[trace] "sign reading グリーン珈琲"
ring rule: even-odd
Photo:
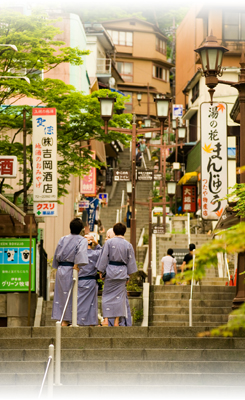
[[[202,215],[203,219],[218,220],[227,203],[227,200],[220,200],[227,195],[227,113],[227,108],[225,103],[213,103],[213,106],[209,103],[201,103],[201,177],[202,195],[201,199],[202,207]]]
[[[0,239],[0,292],[24,292],[29,290],[29,273],[30,251],[29,247],[30,243],[29,239],[14,239]],[[36,278],[35,274],[36,246],[36,239],[32,239],[31,262],[31,291],[35,290],[35,284]]]
[[[44,202],[51,201],[49,202],[57,201],[57,127],[56,108],[33,108],[32,113],[33,135],[33,198],[34,202]]]

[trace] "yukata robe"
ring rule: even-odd
[[[106,273],[102,298],[102,309],[104,318],[125,317],[127,318],[126,293],[126,289],[125,287],[128,276],[137,271],[137,268],[133,249],[132,245],[123,238],[115,236],[114,238],[107,240],[102,249],[102,252],[97,263],[97,268],[99,272]],[[117,265],[110,264],[110,262],[122,263]]]
[[[127,317],[120,317],[119,320],[119,326],[128,326],[126,327],[132,326],[132,319],[130,307],[126,289],[125,287],[126,293],[126,303],[127,313]],[[108,326],[114,326],[114,324],[115,318],[109,318],[108,321]]]
[[[52,319],[60,320],[62,314],[69,290],[71,286],[73,278],[73,266],[67,266],[59,265],[59,263],[64,262],[70,262],[78,265],[79,268],[82,268],[83,266],[88,264],[88,260],[87,249],[88,243],[86,239],[79,235],[70,234],[61,238],[58,244],[54,255],[52,267],[57,269],[55,285],[53,305],[52,314]],[[72,297],[71,295],[64,318],[65,321],[72,321]]]
[[[83,325],[98,325],[98,285],[96,279],[92,279],[97,276],[97,271],[96,264],[99,257],[102,249],[100,245],[97,245],[94,250],[90,249],[87,249],[88,259],[88,264],[82,268],[79,272],[79,278],[87,278],[85,279],[78,279],[78,302],[77,311],[78,309],[77,318],[77,324],[82,326]],[[91,279],[88,278],[91,277]]]

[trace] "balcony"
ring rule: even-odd
[[[111,75],[111,64],[112,60],[111,59],[103,58],[98,58],[97,60],[97,64],[96,73],[97,77],[110,77]]]

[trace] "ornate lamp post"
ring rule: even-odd
[[[154,98],[154,102],[156,103],[156,115],[160,121],[160,173],[164,175],[163,176],[162,180],[160,182],[160,194],[163,198],[163,225],[166,226],[166,171],[166,163],[165,161],[166,157],[166,153],[163,154],[163,143],[162,143],[164,131],[164,124],[169,114],[169,108],[170,100],[169,98],[157,97],[159,98]],[[163,156],[164,158],[164,169],[163,166]]]
[[[240,61],[241,71],[238,82],[225,81],[218,79],[218,76],[222,76],[222,64],[223,54],[229,50],[219,45],[215,37],[211,34],[207,39],[204,45],[195,50],[200,56],[202,64],[203,73],[206,79],[205,83],[209,88],[211,103],[213,103],[213,97],[217,84],[220,83],[228,85],[237,89],[239,93],[240,115],[240,166],[245,166],[245,57],[243,51]],[[245,294],[244,275],[240,275],[245,271],[245,252],[239,254],[237,272],[237,278],[236,295],[233,301],[233,308],[238,308],[245,300]],[[245,174],[241,172],[240,179],[240,183],[245,183]],[[241,218],[241,221],[245,222],[245,218]]]
[[[171,180],[167,182],[167,192],[170,199],[170,208],[172,208],[173,202],[173,198],[176,192],[176,188],[177,182],[173,180]]]

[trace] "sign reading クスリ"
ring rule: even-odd
[[[34,202],[34,214],[38,217],[57,216],[58,216],[58,206],[57,202]]]

